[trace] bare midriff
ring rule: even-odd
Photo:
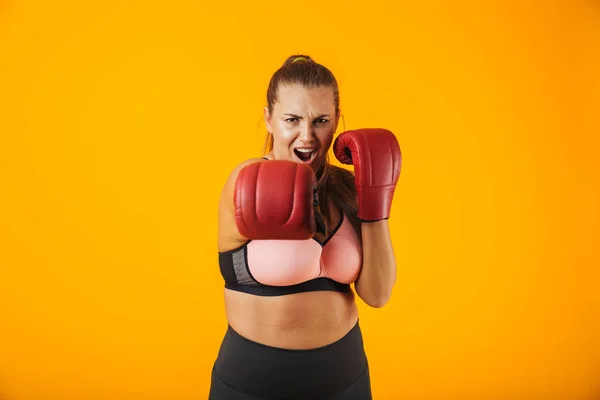
[[[306,292],[281,296],[256,296],[240,292],[225,289],[225,311],[229,324],[237,333],[250,340],[269,346],[288,349],[313,349],[330,344],[340,339],[350,331],[356,323],[358,318],[358,312],[354,292],[345,293],[330,291]]]

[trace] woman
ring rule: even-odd
[[[252,400],[265,399],[372,399],[369,372],[358,320],[358,314],[352,282],[359,297],[371,307],[383,307],[389,299],[396,279],[395,260],[387,221],[395,186],[399,176],[401,159],[398,143],[391,132],[381,129],[366,129],[344,132],[334,142],[334,151],[340,162],[354,165],[354,172],[331,165],[327,157],[340,117],[339,98],[337,81],[329,70],[306,56],[291,56],[274,74],[269,85],[264,116],[269,133],[264,157],[244,161],[232,172],[223,190],[220,203],[218,243],[220,268],[225,282],[225,308],[229,325],[213,369],[210,399]]]

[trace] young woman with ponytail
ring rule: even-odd
[[[220,200],[218,242],[220,271],[225,282],[225,304],[228,327],[214,364],[209,398],[214,400],[319,399],[323,400],[372,399],[368,361],[359,324],[356,296],[372,307],[382,307],[389,301],[396,278],[396,264],[388,224],[393,196],[401,168],[401,152],[395,136],[387,129],[367,128],[343,132],[334,140],[340,117],[339,89],[336,79],[329,69],[305,55],[295,55],[288,58],[270,79],[264,116],[268,131],[264,156],[243,161],[232,172],[224,186]],[[344,164],[353,166],[353,171],[330,164],[328,154],[332,146],[335,157]]]

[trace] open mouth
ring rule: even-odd
[[[294,152],[299,161],[303,163],[308,163],[312,162],[315,157],[317,153],[317,149],[315,148],[295,148]]]

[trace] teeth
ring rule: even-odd
[[[304,153],[310,153],[314,151],[314,149],[297,149],[297,151]]]

